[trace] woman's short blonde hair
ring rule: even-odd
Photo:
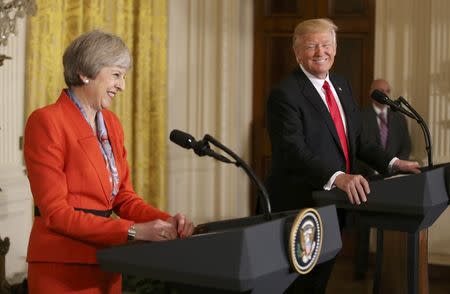
[[[303,36],[309,34],[328,32],[330,32],[332,36],[333,44],[336,45],[336,32],[338,28],[330,19],[322,18],[317,19],[310,19],[299,23],[295,28],[293,35],[293,46],[295,49],[297,45],[298,47],[299,39]]]
[[[67,86],[79,86],[84,84],[79,75],[87,76],[89,78],[95,78],[101,69],[106,66],[117,66],[128,69],[132,66],[132,58],[127,47],[122,39],[115,35],[97,30],[94,30],[83,34],[74,40],[66,49],[63,56],[64,78]]]

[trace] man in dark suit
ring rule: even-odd
[[[356,157],[363,159],[381,173],[388,173],[394,169],[406,172],[419,172],[417,162],[406,161],[391,157],[378,146],[361,141],[361,116],[352,98],[350,85],[346,79],[329,73],[336,53],[336,26],[328,19],[313,19],[299,23],[295,29],[293,39],[293,48],[299,67],[271,91],[267,105],[268,129],[272,146],[272,164],[267,184],[273,211],[304,208],[313,206],[312,195],[313,190],[337,188],[345,191],[351,203],[356,204],[367,201],[367,196],[370,192],[369,183],[360,175],[351,174]],[[309,274],[300,276],[286,292],[290,293],[325,293],[326,285],[334,263],[333,260],[315,267]]]
[[[361,136],[363,140],[379,146],[387,152],[391,158],[395,156],[401,159],[408,160],[411,149],[411,142],[405,117],[400,113],[392,111],[389,107],[369,98],[372,103],[361,110],[362,120],[362,129]],[[359,236],[356,248],[356,257],[355,278],[362,279],[365,275],[367,268],[369,252],[370,228],[365,226],[359,228]],[[385,79],[377,79],[372,82],[369,92],[369,97],[374,90],[379,90],[389,97],[391,90],[390,84]],[[359,159],[356,163],[356,171],[364,176],[369,177],[376,174],[376,171]]]
[[[362,131],[361,135],[364,140],[380,146],[392,157],[396,156],[401,159],[408,159],[411,151],[411,142],[405,117],[401,114],[393,111],[386,105],[381,104],[371,99],[372,101],[371,105],[363,108],[361,112],[363,120]],[[371,85],[369,95],[376,89],[382,92],[388,96],[390,96],[391,87],[387,81],[383,79],[375,79]],[[364,163],[358,162],[358,166],[357,170],[362,174],[368,176],[372,175],[376,172]]]

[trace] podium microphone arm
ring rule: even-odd
[[[251,169],[242,159],[228,148],[222,144],[214,138],[208,134],[206,134],[203,139],[208,142],[219,148],[225,152],[229,155],[237,162],[233,163],[238,167],[242,167],[246,174],[251,178],[252,182],[256,185],[260,192],[262,196],[262,202],[264,213],[264,218],[268,221],[272,219],[271,214],[271,207],[269,198],[268,193],[264,186]]]
[[[401,96],[396,100],[405,105],[414,115],[415,116],[415,120],[418,122],[421,127],[424,134],[425,139],[426,149],[428,161],[428,165],[429,167],[433,167],[432,154],[432,145],[430,133],[427,125],[423,119],[417,111]]]
[[[376,89],[371,93],[371,98],[378,102],[378,103],[383,104],[390,106],[393,111],[399,111],[404,114],[412,118],[418,122],[421,127],[424,134],[429,167],[433,167],[432,156],[432,149],[431,138],[428,127],[423,119],[417,111],[401,96],[395,101],[392,100],[382,92]],[[401,104],[405,105],[410,111],[403,108]]]

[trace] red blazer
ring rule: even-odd
[[[41,216],[35,218],[30,237],[27,260],[33,262],[96,263],[96,249],[127,243],[127,229],[135,222],[144,222],[156,219],[166,219],[171,216],[147,204],[133,191],[124,145],[123,129],[117,117],[109,110],[102,110],[120,179],[120,188],[116,197],[111,199],[112,186],[109,180],[109,174],[96,137],[85,118],[63,90],[57,102],[33,112],[28,119],[25,130],[24,156],[35,204],[39,208]],[[74,208],[101,210],[112,209],[121,218],[107,218],[75,210]]]

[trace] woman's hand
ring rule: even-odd
[[[193,223],[182,214],[179,213],[172,217],[171,217],[165,221],[161,220],[156,220],[144,223],[136,223],[135,226],[136,233],[135,240],[152,241],[163,241],[176,239],[177,237],[184,238],[191,236],[193,234],[194,228]]]
[[[171,223],[176,229],[179,237],[183,239],[188,237],[192,235],[194,230],[194,227],[192,221],[191,221],[184,215],[180,213],[177,213],[176,215],[168,219],[167,218],[167,222]]]
[[[136,223],[135,226],[136,233],[135,240],[154,241],[161,241],[172,240],[177,238],[177,232],[176,228],[172,222],[160,220],[156,220],[144,223]]]

